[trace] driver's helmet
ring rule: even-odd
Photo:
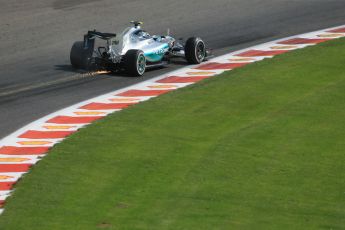
[[[138,38],[142,40],[147,39],[152,37],[145,31],[143,30],[139,30],[134,33]]]

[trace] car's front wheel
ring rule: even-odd
[[[202,40],[201,38],[196,37],[192,37],[188,39],[185,45],[185,57],[189,64],[198,64],[205,60],[206,54],[206,48],[205,44]]]
[[[143,51],[139,50],[128,50],[124,57],[124,63],[126,72],[133,76],[142,76],[144,73],[146,69],[146,59],[144,55]]]

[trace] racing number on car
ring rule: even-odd
[[[165,49],[163,48],[160,49],[154,52],[155,54],[160,55],[164,54],[165,53]]]

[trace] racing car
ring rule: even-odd
[[[132,21],[133,26],[126,28],[121,34],[117,35],[113,33],[103,33],[95,30],[87,32],[84,36],[84,41],[78,41],[73,44],[70,53],[70,61],[73,67],[79,69],[83,69],[88,71],[99,70],[104,70],[113,72],[124,71],[133,76],[142,76],[146,69],[167,65],[172,58],[179,57],[185,58],[189,64],[199,64],[211,56],[211,50],[206,47],[204,41],[198,37],[191,37],[184,43],[181,39],[177,40],[168,35],[151,35],[141,28],[142,22],[136,21]],[[103,40],[104,46],[96,46],[95,43],[96,38]]]

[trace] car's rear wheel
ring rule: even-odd
[[[188,39],[185,45],[185,57],[189,64],[198,64],[205,60],[206,53],[206,48],[205,44],[202,40],[201,38],[196,37],[192,37]]]
[[[146,69],[146,59],[144,55],[143,51],[139,50],[128,50],[124,57],[124,63],[126,72],[133,76],[142,76],[144,73]]]
[[[73,44],[73,45],[70,52],[70,61],[73,67],[79,69],[83,69],[88,70],[90,66],[90,60],[92,56],[92,50],[90,49],[84,49],[84,45],[83,41],[78,41]]]

